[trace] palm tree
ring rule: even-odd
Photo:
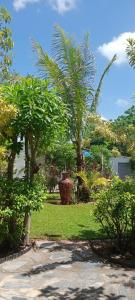
[[[83,131],[84,122],[88,107],[92,109],[93,112],[95,112],[99,101],[100,92],[103,80],[105,75],[109,70],[116,58],[115,55],[105,70],[102,76],[98,87],[95,93],[94,88],[95,66],[95,60],[93,55],[89,47],[89,37],[87,33],[83,43],[77,46],[72,38],[68,38],[63,29],[58,26],[55,26],[55,30],[53,38],[52,50],[53,58],[49,57],[49,55],[45,52],[43,50],[39,43],[33,42],[34,50],[35,48],[38,55],[38,62],[37,64],[41,74],[41,76],[50,78],[52,83],[56,87],[58,92],[63,99],[67,106],[69,114],[69,118],[70,138],[74,143],[76,147],[77,161],[77,171],[81,171],[82,167],[82,151],[81,151]]]
[[[129,61],[129,62],[132,68],[133,67],[135,70],[135,40],[133,39],[128,39],[128,41],[126,42],[128,42],[126,51]]]

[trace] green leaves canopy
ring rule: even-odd
[[[20,135],[24,136],[26,132],[30,132],[42,143],[46,141],[48,143],[55,134],[60,130],[64,130],[65,118],[65,106],[62,101],[61,98],[56,95],[55,90],[49,89],[49,84],[47,80],[41,80],[37,78],[27,77],[28,78],[23,78],[14,84],[4,86],[2,92],[6,100],[11,103],[15,104],[18,109],[18,115],[16,119],[12,124],[12,129],[17,135],[22,134]]]

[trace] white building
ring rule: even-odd
[[[131,167],[130,158],[125,156],[121,156],[117,157],[113,157],[110,159],[110,163],[113,173],[113,174],[118,176],[122,179],[125,179],[126,176],[130,176],[134,175],[134,172]]]

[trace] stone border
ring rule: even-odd
[[[31,245],[26,247],[25,249],[21,250],[18,252],[14,253],[10,255],[8,255],[4,257],[0,258],[0,264],[4,263],[4,262],[12,260],[17,258],[23,255],[24,254],[25,254],[33,248],[33,247],[32,243]]]

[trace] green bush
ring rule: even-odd
[[[130,178],[128,178],[124,181],[116,177],[112,181],[109,186],[108,186],[98,193],[93,195],[94,199],[97,201],[95,211],[95,216],[97,221],[101,224],[103,229],[110,239],[115,239],[116,243],[120,250],[124,250],[128,248],[132,245],[135,240],[135,182]]]
[[[32,211],[36,211],[42,208],[45,198],[46,198],[44,188],[43,190],[42,182],[38,180],[34,181],[32,185],[28,184],[25,180],[21,179],[14,179],[11,183],[7,179],[1,177],[0,180],[0,244],[7,242],[11,248],[21,243],[24,233],[24,221],[25,213],[31,213]]]

